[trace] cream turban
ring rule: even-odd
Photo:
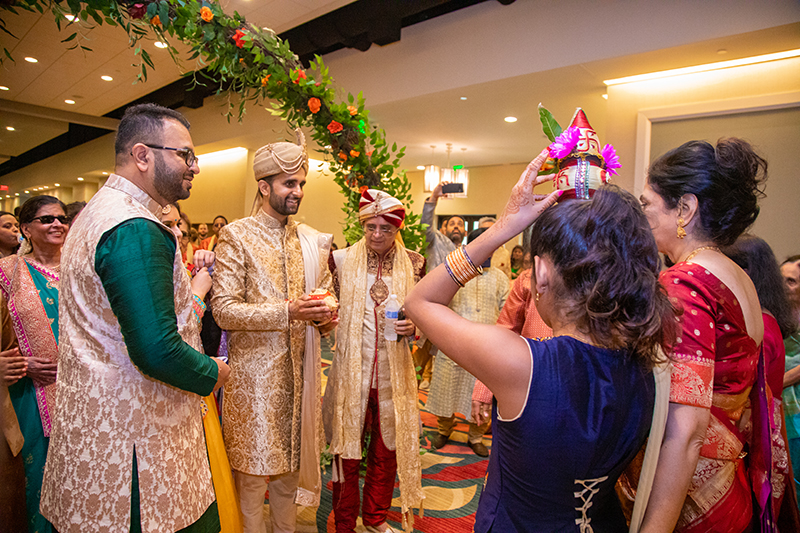
[[[370,218],[381,216],[393,225],[397,227],[401,227],[406,214],[403,204],[395,198],[382,191],[374,189],[368,189],[362,192],[359,204],[359,221],[362,222]]]
[[[262,147],[255,153],[253,167],[256,181],[283,172],[287,174],[296,174],[302,167],[307,173],[308,169],[308,155],[306,149],[305,138],[301,130],[295,129],[296,143],[284,142],[272,143]]]

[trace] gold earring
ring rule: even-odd
[[[540,297],[540,293],[537,291],[535,295],[535,301],[538,302],[539,302]]]
[[[677,236],[680,240],[685,238],[687,234],[684,228],[685,222],[683,218],[679,217],[677,221]]]

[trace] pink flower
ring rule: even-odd
[[[607,143],[601,150],[601,155],[605,163],[605,169],[610,173],[617,175],[617,173],[614,169],[622,167],[620,163],[619,164],[619,159],[613,146]]]
[[[561,159],[569,155],[577,144],[579,140],[579,129],[576,127],[569,127],[568,129],[562,132],[548,148],[550,156],[555,159]]]
[[[143,18],[147,11],[147,7],[142,3],[136,3],[128,8],[128,12],[129,16],[133,19],[139,19]]]

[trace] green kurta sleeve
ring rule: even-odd
[[[148,376],[177,388],[205,396],[212,392],[218,378],[218,369],[215,362],[183,341],[178,331],[174,303],[173,269],[176,247],[174,238],[154,222],[144,219],[131,219],[107,231],[101,238],[95,254],[95,267],[107,294],[112,310],[117,318],[131,359],[138,369]]]

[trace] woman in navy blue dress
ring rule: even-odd
[[[548,153],[544,151],[523,173],[497,223],[467,247],[451,253],[446,262],[422,279],[405,301],[406,313],[434,344],[493,390],[493,447],[485,485],[476,516],[475,532],[624,531],[628,529],[613,487],[619,475],[640,450],[648,434],[652,418],[655,390],[652,368],[675,333],[674,311],[658,279],[659,258],[654,239],[636,198],[616,186],[603,185],[590,200],[571,200],[549,207],[559,198],[559,191],[543,198],[533,194],[533,187],[549,178],[536,176]],[[446,308],[457,289],[497,247],[534,223],[531,242],[534,265],[532,281],[539,314],[554,331],[552,339],[525,339],[504,328],[470,323]]]

